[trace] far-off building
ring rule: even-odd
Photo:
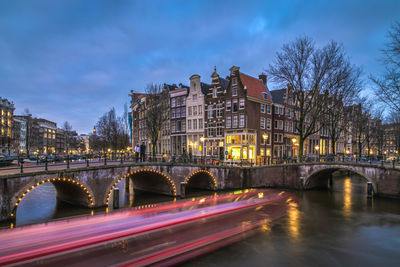
[[[14,104],[6,99],[0,97],[0,153],[6,153],[11,152],[12,142],[12,134],[13,122]]]

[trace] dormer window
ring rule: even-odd
[[[232,80],[232,84],[235,85],[237,84],[237,77],[233,77]]]
[[[264,100],[268,100],[268,94],[264,92],[263,94],[262,92],[262,96]]]

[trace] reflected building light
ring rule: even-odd
[[[289,225],[289,231],[291,238],[292,236],[293,241],[297,241],[299,239],[300,233],[300,227],[299,223],[300,217],[300,212],[297,207],[297,204],[293,202],[291,202],[287,205],[289,205],[288,213]]]
[[[350,179],[349,177],[344,180],[344,192],[343,209],[346,216],[349,216],[351,212],[352,200],[351,198],[352,194],[352,190],[351,177]]]

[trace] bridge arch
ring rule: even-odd
[[[36,187],[37,187],[45,183],[52,183],[55,188],[57,193],[57,197],[64,201],[74,204],[80,205],[93,208],[95,204],[94,195],[91,189],[86,186],[80,182],[74,179],[63,177],[59,177],[57,178],[52,178],[42,179],[29,184],[28,186],[21,190],[14,196],[12,200],[12,204],[10,216],[12,218],[16,216],[16,211],[20,203],[27,194]]]
[[[343,170],[349,171],[358,175],[364,178],[367,182],[371,182],[372,184],[373,190],[376,194],[377,190],[377,186],[375,181],[367,174],[351,166],[343,165],[339,165],[337,166],[321,166],[308,174],[304,181],[304,188],[307,189],[318,187],[325,186],[328,184],[328,180],[332,173],[336,171]]]
[[[131,179],[134,186],[134,188],[152,191],[155,192],[162,193],[174,196],[178,195],[177,194],[176,187],[172,179],[167,175],[160,171],[152,169],[140,169],[138,170],[132,171],[128,173],[121,177],[114,179],[112,184],[109,187],[104,203],[108,206],[110,199],[111,195],[114,189],[117,185],[120,182],[124,179]],[[146,178],[143,177],[146,176]]]
[[[186,178],[184,182],[187,186],[185,187],[187,187],[191,184],[193,184],[193,187],[205,189],[216,189],[217,187],[217,183],[216,179],[212,173],[206,170],[200,169],[193,172],[187,177]]]

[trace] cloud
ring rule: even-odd
[[[231,65],[239,65],[242,71],[251,75],[257,75],[268,67],[274,56],[284,43],[288,42],[300,35],[308,35],[321,45],[332,39],[342,43],[355,64],[363,65],[367,72],[379,73],[381,66],[375,61],[379,56],[379,50],[385,42],[385,34],[392,22],[400,19],[400,2],[394,1],[300,1],[218,1],[80,1],[76,0],[62,1],[39,0],[35,1],[0,1],[0,85],[1,95],[15,102],[17,114],[23,112],[24,108],[29,108],[34,115],[41,116],[61,124],[67,119],[80,132],[89,132],[100,116],[114,106],[120,114],[123,109],[123,104],[128,102],[128,94],[131,89],[142,91],[148,83],[187,83],[193,73],[201,74],[203,82],[209,82],[215,64],[222,77],[226,76]]]

